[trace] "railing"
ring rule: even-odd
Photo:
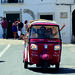
[[[24,3],[24,0],[1,0],[1,3]]]

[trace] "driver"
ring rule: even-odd
[[[48,28],[46,31],[46,35],[47,33],[46,37],[52,38],[53,37],[53,33],[52,28]]]
[[[46,30],[46,27],[43,26],[40,28],[41,34],[44,34]]]
[[[46,27],[43,26],[39,28],[41,29],[38,31],[40,31],[39,36],[40,38],[44,38],[45,36]]]

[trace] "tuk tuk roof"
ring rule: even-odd
[[[30,27],[32,25],[54,25],[58,26],[57,22],[49,20],[39,19],[37,20],[31,20],[29,26]]]

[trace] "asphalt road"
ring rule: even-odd
[[[4,40],[0,39],[0,75],[44,75],[42,74],[49,75],[75,75],[75,45],[73,44],[63,44],[62,47],[62,51],[61,60],[60,67],[59,71],[55,71],[55,69],[53,68],[48,68],[47,72],[43,73],[42,69],[40,68],[36,68],[36,65],[31,65],[30,67],[30,64],[28,69],[24,69],[23,58],[23,47],[24,49],[23,44],[23,40],[14,40],[8,39],[10,40]]]

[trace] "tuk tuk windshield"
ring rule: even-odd
[[[47,25],[49,26],[42,25],[40,26],[32,26],[31,29],[30,38],[60,38],[59,34],[59,30],[58,26],[51,26]]]

